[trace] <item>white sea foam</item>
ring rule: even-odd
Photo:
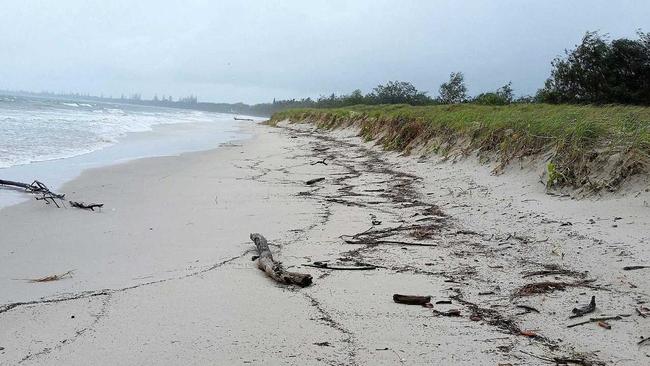
[[[94,151],[116,143],[119,138],[127,133],[149,131],[155,125],[177,123],[194,123],[207,122],[222,123],[233,120],[230,116],[206,112],[122,105],[77,103],[24,98],[3,98],[0,102],[0,168],[42,161],[71,157]]]

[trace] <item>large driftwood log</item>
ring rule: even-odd
[[[280,283],[297,285],[303,287],[309,286],[312,282],[312,275],[286,271],[280,262],[274,261],[266,239],[261,234],[255,233],[250,233],[250,239],[255,243],[258,254],[258,268],[266,272],[269,277]]]

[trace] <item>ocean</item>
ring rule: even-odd
[[[35,179],[42,181],[53,189],[78,175],[82,170],[144,157],[175,155],[185,152],[206,150],[245,136],[239,132],[240,121],[234,120],[234,115],[190,110],[122,104],[71,101],[49,98],[6,96],[0,95],[0,179],[24,181],[30,183]],[[16,193],[0,190],[0,207],[19,202]]]

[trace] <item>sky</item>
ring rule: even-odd
[[[650,33],[650,1],[644,0],[421,0],[294,1],[198,0],[169,1],[163,0],[56,0],[0,0],[0,89],[88,93],[103,96],[140,93],[145,97],[197,95],[200,101],[254,103],[287,98],[316,97],[333,93],[348,93],[357,88],[367,92],[377,85],[390,80],[408,81],[433,96],[451,72],[463,71],[470,95],[493,90],[512,80],[516,95],[533,94],[549,75],[553,59],[578,43],[586,31],[598,30],[614,38],[634,37],[638,28]]]

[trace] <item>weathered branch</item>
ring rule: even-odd
[[[100,204],[96,203],[86,204],[84,202],[80,202],[70,201],[69,202],[72,207],[94,211],[95,208],[102,208],[104,204]]]
[[[63,200],[66,194],[58,194],[51,191],[46,185],[39,181],[35,180],[30,184],[0,179],[0,185],[15,187],[24,189],[26,192],[41,196],[35,198],[38,200],[43,200],[47,204],[54,203],[58,207],[60,207],[56,201],[58,199]]]
[[[280,262],[274,261],[266,239],[261,234],[255,233],[251,233],[250,238],[255,244],[258,254],[258,268],[266,272],[269,277],[280,283],[297,285],[303,287],[309,286],[312,282],[312,275],[286,271]]]

